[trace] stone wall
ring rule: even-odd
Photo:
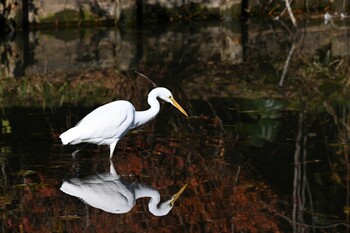
[[[37,27],[59,27],[68,25],[72,26],[81,26],[85,24],[92,25],[109,23],[113,24],[120,23],[128,25],[134,25],[141,20],[142,22],[151,23],[156,22],[212,19],[231,20],[241,17],[241,5],[243,4],[246,11],[250,14],[269,15],[273,17],[278,16],[285,10],[284,0],[280,1],[269,1],[269,3],[261,1],[237,0],[76,0],[72,1],[50,0],[28,0],[24,1],[14,0],[4,0],[5,4],[0,2],[0,25],[3,18],[15,21],[14,25],[20,28],[29,25]],[[292,1],[292,10],[302,10],[302,12],[314,12],[323,13],[326,11],[332,13],[346,13],[348,8],[348,1],[342,0],[337,0],[307,1],[307,5],[303,0]]]
[[[262,57],[273,58],[286,57],[290,46],[290,37],[285,31],[267,28],[263,31],[260,24],[251,24],[246,36],[242,34],[241,28],[218,23],[210,25],[203,25],[194,29],[189,25],[176,27],[172,26],[160,27],[155,30],[146,30],[140,35],[137,30],[128,30],[124,31],[117,28],[99,28],[50,30],[34,31],[27,33],[18,33],[16,38],[3,41],[0,45],[0,77],[17,77],[43,75],[47,76],[61,74],[68,76],[86,71],[112,68],[119,72],[127,72],[141,64],[147,67],[170,66],[174,63],[178,69],[184,71],[198,59],[209,60],[227,64],[240,64],[245,60],[244,56],[254,61],[259,61]],[[317,24],[313,23],[309,26],[304,28],[303,40],[296,42],[296,47],[301,49],[298,53],[312,57],[319,49],[328,48],[331,56],[338,57],[350,56],[350,44],[348,28],[344,28],[334,31],[331,25],[324,25],[322,21]]]
[[[28,17],[29,23],[56,23],[54,24],[63,23],[79,23],[88,22],[111,21],[119,21],[122,10],[130,8],[134,5],[132,1],[120,0],[82,0],[68,1],[46,0],[33,0],[29,7],[29,13]]]
[[[76,26],[81,26],[85,24],[93,25],[105,23],[109,23],[114,24],[118,23],[129,24],[136,24],[138,20],[143,19],[143,22],[185,20],[199,19],[236,17],[240,17],[240,4],[241,0],[171,0],[167,1],[163,0],[77,0],[71,1],[49,0],[29,0],[25,1],[9,0],[5,0],[5,4],[0,3],[0,18],[2,11],[3,17],[15,22],[18,29],[28,25],[32,27],[49,27]],[[4,14],[5,7],[7,11],[5,16]]]

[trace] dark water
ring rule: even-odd
[[[307,108],[307,102],[312,100],[301,99],[297,106],[286,98],[275,98],[266,94],[259,98],[231,85],[237,78],[244,79],[248,82],[256,79],[256,89],[262,85],[257,77],[262,77],[270,83],[278,85],[284,72],[276,72],[273,67],[276,60],[285,60],[292,45],[290,38],[282,39],[286,34],[270,34],[268,29],[257,26],[247,33],[241,25],[214,25],[205,26],[193,25],[189,27],[160,28],[155,35],[146,29],[142,32],[117,31],[113,29],[105,29],[95,32],[73,30],[36,32],[25,36],[27,52],[15,63],[8,62],[2,72],[19,80],[44,72],[54,76],[63,72],[72,75],[89,70],[114,68],[119,72],[127,72],[133,67],[140,67],[158,77],[156,81],[172,89],[179,102],[191,115],[186,119],[175,109],[165,104],[157,118],[147,125],[126,135],[118,144],[113,159],[115,170],[124,182],[142,184],[159,191],[162,200],[170,199],[185,183],[189,184],[168,215],[161,217],[153,216],[148,209],[149,198],[139,199],[129,213],[115,214],[91,207],[75,197],[66,194],[59,189],[65,180],[110,172],[109,148],[88,145],[80,149],[74,161],[71,154],[81,146],[62,146],[57,135],[76,123],[100,102],[87,103],[79,101],[44,107],[21,105],[20,98],[16,106],[3,100],[0,162],[1,166],[0,189],[1,232],[264,232],[348,232],[349,199],[348,130],[348,103],[343,101],[328,103],[326,95],[323,106],[316,108]],[[301,53],[314,54],[330,42],[322,21],[313,25],[319,30],[310,32]],[[341,34],[332,41],[332,55],[342,58],[349,55],[341,48],[348,39]],[[3,42],[14,49],[22,49],[13,40]],[[139,103],[145,102],[145,96],[141,95],[136,98],[124,97]],[[237,98],[241,92],[245,98]],[[248,69],[256,66],[260,69]]]

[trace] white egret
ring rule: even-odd
[[[110,145],[110,159],[112,159],[113,153],[117,143],[129,130],[144,124],[153,119],[158,113],[160,109],[160,104],[157,98],[159,98],[173,105],[182,113],[186,116],[189,116],[182,107],[178,104],[169,90],[163,87],[156,87],[148,95],[148,103],[151,107],[147,110],[143,111],[136,111],[133,105],[129,102],[124,100],[120,100],[109,103],[99,107],[87,115],[75,126],[60,135],[63,144],[77,144],[85,142],[101,145]]]
[[[160,195],[158,191],[142,184],[132,183],[130,184],[125,181],[120,179],[119,175],[116,172],[112,163],[111,162],[110,172],[89,176],[85,178],[74,178],[64,181],[60,189],[64,192],[72,196],[75,196],[79,198],[89,205],[96,208],[101,209],[107,212],[118,214],[128,213],[136,203],[136,199],[144,197],[150,197],[150,200],[148,204],[149,211],[156,216],[163,216],[169,213],[173,207],[175,202],[188,185],[186,184],[170,199],[160,204]]]

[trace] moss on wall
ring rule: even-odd
[[[81,12],[74,10],[69,9],[65,9],[54,14],[49,14],[48,16],[39,18],[39,22],[35,24],[35,27],[49,27],[53,25],[56,27],[59,26],[71,26],[92,25],[109,24],[114,23],[113,19],[103,18],[105,17],[100,17],[86,10]]]

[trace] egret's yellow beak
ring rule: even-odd
[[[182,113],[187,117],[188,117],[188,115],[184,109],[180,106],[174,98],[170,98],[171,102],[173,105],[174,106]]]
[[[177,200],[182,193],[186,188],[188,185],[188,183],[187,183],[179,190],[181,191],[179,191],[175,194],[173,196],[170,202],[170,205],[173,206],[175,201]]]

